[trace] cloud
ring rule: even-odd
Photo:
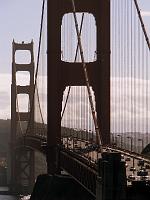
[[[146,80],[138,78],[122,77],[112,77],[111,80],[111,131],[116,132],[120,130],[123,132],[137,129],[140,132],[146,132],[147,129],[150,130],[150,124],[147,123],[150,121],[150,80]],[[84,87],[81,92],[81,88],[75,91],[75,88],[72,87],[70,95],[64,116],[62,123],[63,126],[67,126],[75,128],[83,129],[87,129],[87,126],[90,130],[94,130],[94,126],[90,108],[89,103],[88,96],[86,93],[86,88]],[[0,74],[0,118],[5,119],[10,118],[11,114],[11,74]],[[46,84],[46,76],[40,77],[39,78],[39,91],[40,101],[44,119],[46,122],[47,115],[46,111],[47,107],[47,103],[46,101],[47,97],[46,88],[43,89],[43,83]],[[35,103],[36,121],[41,121],[40,113],[37,100]],[[21,84],[27,79],[26,75],[21,74],[19,78]],[[22,108],[24,108],[26,104],[25,99],[21,100]],[[81,93],[84,94],[84,98],[81,98]],[[67,89],[64,93],[64,95],[67,95]],[[130,89],[132,84],[132,90]],[[61,104],[64,105],[64,103]]]
[[[0,119],[10,119],[11,117],[11,81],[12,79],[11,74],[0,74]],[[47,105],[46,98],[47,98],[46,91],[46,76],[41,77],[40,75],[38,82],[39,93],[39,97],[41,101],[41,105],[45,121],[47,117],[46,114],[46,109]],[[30,74],[26,73],[21,72],[23,73],[18,73],[16,79],[18,85],[28,85],[29,81],[29,75]],[[26,111],[28,106],[28,100],[27,96],[19,95],[18,98],[18,102],[20,107],[19,111]],[[40,113],[37,101],[36,99],[35,104],[36,104],[35,107],[36,117],[37,115],[40,119]],[[35,95],[35,96],[37,100],[37,95]]]
[[[141,11],[141,15],[144,17],[149,17],[150,15],[150,11]]]
[[[0,117],[1,119],[5,119],[10,118],[10,107],[11,101],[10,97],[11,85],[11,75],[9,74],[0,74]]]
[[[114,133],[115,132],[119,131],[119,128],[122,132],[129,131],[136,131],[145,132],[150,129],[150,125],[148,123],[150,120],[150,80],[146,80],[142,79],[126,77],[127,78],[120,77],[122,78],[112,78],[111,81],[111,86],[112,84],[111,91],[111,127]],[[131,88],[132,85],[132,90]]]
[[[150,80],[145,80],[141,78],[119,77],[112,77],[111,80],[111,132],[127,132],[134,131],[145,132],[150,128],[150,124],[147,123],[150,121]],[[89,125],[92,127],[91,130],[94,130],[94,124],[90,125],[93,121],[89,104],[87,101],[88,96],[86,95],[84,99],[80,100],[80,89],[74,93],[70,94],[70,98],[72,98],[74,102],[68,101],[64,117],[63,124],[64,126],[68,126],[81,129],[87,129]],[[84,88],[82,92],[84,94]],[[82,119],[82,122],[79,120]],[[132,85],[132,90],[131,88]]]

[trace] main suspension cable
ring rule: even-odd
[[[146,41],[150,52],[150,43],[148,35],[146,31],[145,27],[141,14],[138,3],[137,4],[137,0],[134,0],[135,5],[138,15],[142,28]]]
[[[83,69],[86,83],[88,95],[91,108],[94,124],[96,133],[97,141],[98,144],[100,148],[100,149],[102,153],[102,142],[101,138],[100,131],[97,120],[96,113],[95,108],[94,110],[94,105],[91,92],[90,87],[89,79],[88,74],[88,73],[84,57],[82,44],[81,39],[80,31],[79,30],[77,18],[76,13],[75,3],[74,0],[72,0],[72,6],[74,19],[75,25],[77,36],[78,41],[79,45],[80,54],[81,58],[82,64]]]
[[[44,124],[44,121],[41,108],[40,103],[39,95],[37,85],[37,79],[39,68],[40,54],[41,50],[42,34],[43,27],[44,13],[45,4],[45,0],[43,0],[42,9],[41,17],[40,28],[39,42],[38,47],[37,63],[36,65],[35,80],[34,88],[33,92],[32,103],[31,101],[32,106],[31,104],[30,114],[28,126],[26,130],[26,135],[29,129],[31,117],[31,114],[33,109],[34,103],[35,91],[37,91],[38,104],[39,106],[40,113],[42,120],[42,124]],[[44,127],[45,129],[45,126]]]

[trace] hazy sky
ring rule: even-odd
[[[39,35],[40,19],[41,13],[41,6],[42,0],[0,0],[0,26],[1,24],[0,33],[0,74],[3,73],[10,73],[11,71],[11,64],[12,44],[12,40],[15,39],[15,41],[20,42],[22,41],[29,42],[33,39],[35,43],[35,49],[36,49],[38,37]]]

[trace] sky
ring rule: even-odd
[[[24,42],[29,42],[33,39],[35,42],[35,49],[37,49],[37,40],[38,42],[40,24],[41,6],[42,0],[11,0],[0,0],[0,22],[1,26],[0,31],[0,74],[3,73],[10,73],[11,71],[11,61],[12,47],[12,43],[13,39],[17,42],[26,41]]]
[[[38,41],[39,35],[41,14],[42,0],[0,0],[0,26],[1,24],[0,33],[0,118],[6,119],[10,117],[10,96],[11,78],[11,74],[12,64],[11,66],[12,58],[12,44],[13,38],[17,42],[29,42],[33,39],[34,40],[35,60],[36,61]],[[150,36],[150,0],[138,0],[143,19],[144,19],[146,30]],[[26,79],[21,75],[20,81]]]
[[[11,46],[13,39],[17,42],[26,41],[24,42],[29,42],[33,39],[34,39],[35,47],[35,55],[37,49],[39,33],[40,23],[41,12],[42,0],[0,0],[0,22],[1,26],[0,31],[0,74],[5,73],[10,73],[11,71],[11,55],[12,51]],[[148,0],[138,0],[141,10],[147,31],[150,35],[150,1]]]
[[[32,38],[34,42],[34,52],[35,62],[36,64],[37,50],[39,37],[40,23],[41,16],[42,0],[6,0],[0,0],[0,22],[1,26],[0,31],[0,118],[1,118],[5,119],[10,118],[10,98],[11,82],[12,60],[12,42],[14,38],[15,42],[21,43],[23,41],[26,43],[31,42]],[[19,78],[21,82],[26,79],[26,77],[20,76]]]

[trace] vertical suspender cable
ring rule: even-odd
[[[123,132],[123,122],[122,124],[123,118],[123,108],[122,110],[123,104],[123,100],[122,96],[123,98],[122,92],[123,94],[123,77],[122,79],[124,65],[122,61],[123,55],[123,27],[124,23],[122,22],[123,16],[123,12],[124,12],[122,8],[123,3],[121,3],[120,6],[120,14],[119,12],[120,18],[120,79],[119,77],[120,81],[120,130],[119,135],[120,133],[119,141],[120,139],[119,144],[121,149],[122,148],[121,139]],[[122,42],[122,46],[121,44]]]
[[[149,90],[148,92],[149,87],[148,82],[149,84],[148,75],[148,50],[146,47],[146,144],[148,144],[148,116],[149,118],[148,113],[149,106],[148,101],[148,97],[149,93],[148,95]]]
[[[118,91],[119,107],[119,119],[121,119],[121,93],[120,95],[121,91],[120,83],[121,77],[121,73],[120,75],[121,69],[121,63],[120,65],[121,57],[121,25],[120,20],[121,22],[120,9],[120,0],[118,3],[118,39],[119,37],[118,46]],[[118,132],[120,136],[121,127],[120,120],[118,120]],[[119,140],[118,142],[118,147],[119,145]]]
[[[114,52],[113,50],[114,56],[114,60],[113,64],[115,65],[113,65],[115,69],[114,68],[114,81],[115,79],[114,88],[114,95],[115,93],[114,98],[114,103],[115,101],[114,106],[114,111],[115,111],[116,111],[117,105],[116,106],[117,98],[117,88],[116,90],[117,86],[117,79],[115,77],[116,77],[117,69],[117,63],[118,65],[117,60],[117,48],[118,50],[117,45],[116,36],[115,38],[116,34],[117,26],[117,11],[116,7],[117,7],[115,3],[117,1],[114,1],[114,22],[113,20],[114,28],[114,38],[113,36],[114,40],[113,44],[114,46]],[[117,116],[116,112],[115,112],[114,113],[114,137],[115,139],[115,135],[117,128]],[[116,142],[115,140],[114,142]]]
[[[125,119],[125,109],[124,111],[125,105],[125,97],[124,99],[125,91],[125,72],[126,68],[125,53],[125,40],[126,42],[125,37],[125,32],[126,20],[125,16],[126,8],[126,1],[124,1],[124,4],[122,6],[123,14],[122,19],[123,29],[122,33],[123,33],[122,37],[123,45],[123,51],[122,49],[123,53],[122,52],[123,59],[122,63],[123,67],[123,75],[122,73],[123,77],[123,100],[122,98],[123,104],[122,106],[123,110],[122,108],[123,114],[123,119],[122,117],[123,122],[122,125],[123,123],[123,127],[122,131],[123,129],[122,135],[123,133],[122,138],[123,138],[122,140],[123,144],[125,143],[124,141],[125,123],[124,125]],[[124,148],[124,145],[123,146],[122,148]]]
[[[141,34],[140,30],[140,26],[138,26],[138,42],[139,40],[138,47],[138,78],[140,81],[140,60],[141,62],[140,53],[141,48],[140,35],[141,35],[140,32]],[[140,130],[140,123],[137,123],[138,126],[137,127],[138,130]],[[138,90],[138,94],[139,94],[141,89],[140,88],[139,86]],[[141,131],[138,131],[138,139],[140,136],[139,132]],[[139,99],[139,103],[142,103],[140,101]]]
[[[128,48],[127,55],[127,77],[129,77],[129,73],[130,75],[129,71],[130,59],[129,61],[130,57],[130,50],[129,52],[130,47],[129,44],[130,40],[129,36],[131,35],[129,35],[130,31],[129,33],[130,27],[129,23],[130,25],[129,21],[130,23],[129,14],[129,9],[126,9],[128,10],[127,17],[127,50]],[[128,89],[130,82],[130,78],[128,78],[127,82],[128,82],[127,85],[127,90],[129,96],[129,90]],[[128,108],[129,104],[129,102],[127,102],[127,106],[126,110]],[[128,122],[129,117],[130,117],[128,113],[127,120]],[[130,5],[128,0],[128,6],[127,4],[128,8],[129,8]],[[129,130],[129,125],[128,128],[127,133]],[[128,146],[127,147],[128,149]]]
[[[144,60],[145,60],[144,57],[144,41],[143,36],[141,42],[142,40],[142,53],[141,57],[142,65],[141,66],[142,70],[141,68],[142,74],[142,80],[141,78],[142,84],[142,93],[141,91],[142,99],[142,104],[143,108],[144,108],[145,104],[144,106],[144,66],[145,68],[144,63],[145,63]],[[142,132],[144,132],[144,116],[145,112],[144,109],[143,109],[143,115],[142,113],[143,117],[143,121],[142,119],[143,122],[142,123]]]
[[[110,128],[111,132],[110,130],[111,136],[111,144],[113,143],[113,139],[114,127],[114,112],[112,116],[112,114],[113,98],[112,94],[114,94],[113,90],[114,86],[113,76],[113,72],[112,68],[113,70],[114,57],[115,56],[111,55],[111,64],[112,62],[111,69],[111,94],[110,92],[111,96],[110,103],[111,107],[110,105],[111,110],[110,114],[111,124],[111,130]],[[112,38],[111,43],[112,55],[114,51],[114,44],[113,46],[114,36],[114,29],[111,29],[111,36]],[[111,2],[111,23],[112,25],[112,21],[114,20],[114,4],[115,3]]]
[[[130,6],[131,6],[130,10],[131,20],[131,34],[130,38],[132,39],[130,41],[131,45],[130,43],[131,47],[130,45],[131,51],[131,59],[130,57],[131,61],[130,71],[131,75],[131,94],[130,92],[131,98],[131,137],[133,137],[133,44],[132,46],[133,40],[133,15],[132,4],[132,0]]]
[[[136,70],[137,72],[136,58],[137,54],[136,50],[137,36],[136,26],[137,28],[136,24],[137,26],[136,21],[136,14],[134,11],[134,44],[133,42],[134,46],[134,120],[133,118],[134,122],[133,121],[134,125],[134,129],[135,137],[134,136],[135,142],[135,148],[136,148],[135,150],[137,151],[137,135],[136,130],[137,132],[136,125]]]
[[[148,69],[149,65],[149,61],[148,52],[148,48],[146,52],[147,62],[147,108],[146,106],[147,114],[147,135],[146,140],[148,145],[149,137],[149,122],[148,124],[149,118],[149,112],[148,112],[150,107],[149,104],[149,100],[148,102],[149,96],[149,76],[148,78],[149,72],[149,67]]]
[[[117,54],[116,57],[117,61],[116,59],[117,65],[117,70],[116,74],[117,72],[117,78],[118,76],[117,80],[117,84],[116,88],[117,92],[116,91],[117,95],[118,105],[117,104],[118,112],[117,110],[118,114],[117,117],[119,116],[120,118],[120,101],[119,90],[120,86],[119,81],[119,70],[120,66],[119,59],[120,61],[119,55],[120,57],[119,53],[120,47],[120,30],[119,23],[120,19],[118,18],[120,18],[119,13],[119,0],[118,0],[117,9],[117,17],[116,21],[117,25],[117,30],[118,38],[117,36],[118,41],[117,42],[118,46],[117,44],[117,52],[116,50]],[[120,120],[116,120],[117,122],[116,132],[118,135],[120,124]],[[118,143],[118,141],[116,138],[116,143]],[[116,137],[117,139],[117,134]],[[118,147],[118,144],[117,145]]]
[[[127,63],[127,13],[128,15],[127,8],[127,0],[125,0],[125,18],[124,16],[125,20],[125,27],[124,32],[125,30],[124,41],[125,41],[124,46],[124,54],[125,52],[124,56],[125,72],[125,77],[124,75],[125,80],[124,89],[124,95],[125,93],[124,98],[125,99],[124,106],[125,110],[124,123],[124,134],[125,132],[124,137],[124,141],[125,147],[126,149],[126,134],[127,130],[126,126],[127,122],[127,118],[126,114],[127,116],[127,110],[126,112],[127,106],[127,99],[126,101],[127,97],[126,99],[127,94],[126,96],[127,92],[127,66],[128,68]]]

